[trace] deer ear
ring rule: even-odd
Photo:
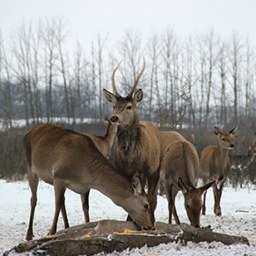
[[[143,98],[143,93],[142,89],[137,89],[134,94],[133,98],[136,102],[140,102]]]
[[[135,174],[132,178],[132,186],[134,194],[137,195],[142,194],[143,190],[141,182],[138,176],[136,175]]]
[[[183,194],[184,194],[188,193],[189,189],[188,188],[184,183],[180,177],[178,179],[178,186],[181,190]]]
[[[216,183],[215,179],[214,181],[212,181],[203,186],[199,188],[198,188],[201,192],[202,193],[206,191],[208,189],[215,183]]]
[[[117,100],[116,96],[112,93],[105,89],[103,89],[103,91],[104,95],[107,100],[108,101],[113,104],[114,104],[118,101]]]
[[[220,132],[220,129],[219,128],[215,126],[214,129],[215,136],[216,134],[217,136]]]

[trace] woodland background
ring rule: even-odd
[[[111,107],[104,98],[102,92],[103,88],[111,89],[111,75],[114,67],[121,61],[117,79],[119,92],[125,95],[129,90],[134,78],[141,68],[144,58],[146,63],[146,69],[139,86],[143,89],[144,97],[139,107],[141,119],[157,122],[163,130],[178,130],[194,143],[199,151],[208,144],[215,143],[213,129],[215,125],[228,129],[238,126],[239,134],[233,158],[236,165],[246,162],[248,147],[254,140],[256,128],[256,48],[248,39],[235,32],[226,38],[222,38],[212,30],[204,34],[195,34],[184,37],[178,36],[172,28],[146,38],[136,31],[125,31],[119,40],[113,41],[110,35],[100,35],[87,45],[83,45],[78,41],[74,41],[68,29],[68,25],[61,19],[41,19],[37,22],[24,23],[8,35],[0,32],[0,162],[0,178],[19,179],[24,178],[25,166],[22,139],[25,133],[31,126],[43,122],[63,123],[64,125],[83,132],[104,133],[102,121],[111,111]],[[256,181],[255,167],[253,164],[249,169],[242,171],[236,167],[231,174],[230,180],[233,185],[241,185]]]

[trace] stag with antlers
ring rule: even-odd
[[[136,193],[144,193],[145,182],[147,182],[148,188],[148,197],[151,213],[152,221],[154,221],[154,211],[156,207],[157,197],[157,186],[159,178],[160,151],[159,132],[158,128],[150,122],[141,122],[137,113],[138,103],[142,101],[143,97],[143,93],[142,89],[137,89],[141,77],[145,68],[145,63],[144,61],[142,69],[135,78],[131,91],[127,96],[122,96],[117,90],[115,80],[115,74],[118,69],[118,65],[114,70],[112,76],[112,86],[113,92],[104,89],[105,98],[112,104],[113,109],[110,121],[118,123],[118,128],[116,140],[113,146],[112,160],[114,164],[119,170],[123,170],[123,174],[138,182],[134,182],[134,189]]]

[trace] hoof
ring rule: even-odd
[[[32,240],[34,236],[32,235],[27,235],[26,237],[26,241],[31,241]]]
[[[222,216],[221,210],[218,210],[214,211],[215,215],[219,217]]]

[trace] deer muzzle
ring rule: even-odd
[[[110,118],[110,120],[113,124],[114,123],[118,122],[119,120],[118,116],[114,115]]]

